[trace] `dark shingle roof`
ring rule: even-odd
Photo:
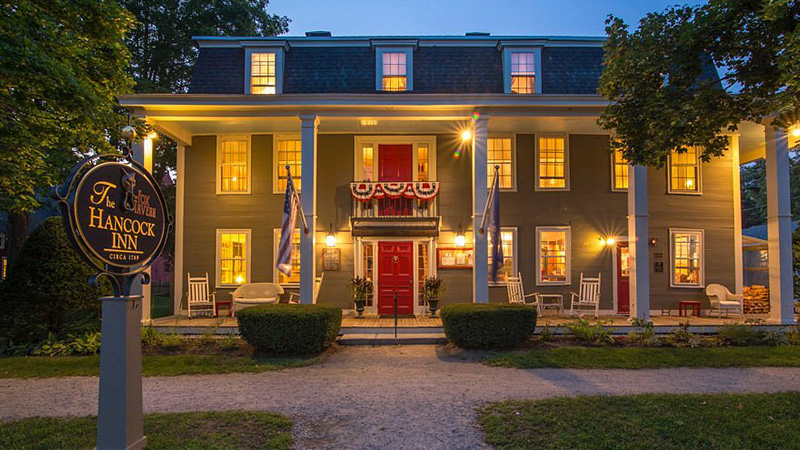
[[[488,47],[420,47],[415,50],[413,56],[414,69],[413,76],[414,92],[423,93],[503,93],[503,77],[502,54],[496,48]]]
[[[283,93],[375,93],[375,51],[368,47],[305,47],[291,49],[285,53],[284,84]]]
[[[204,48],[200,50],[195,66],[188,93],[203,94],[244,94],[244,50],[240,48]]]
[[[542,51],[542,91],[546,94],[596,94],[600,75],[602,71],[603,48],[599,47],[544,47]]]

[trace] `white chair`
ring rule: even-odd
[[[601,278],[601,274],[598,272],[598,277],[594,278],[586,277],[581,273],[579,293],[571,292],[571,302],[570,315],[574,315],[574,310],[576,306],[581,307],[593,307],[595,311],[594,317],[598,317],[600,296]]]
[[[708,284],[705,291],[711,303],[711,313],[716,309],[720,318],[723,310],[725,310],[727,316],[729,311],[734,311],[743,315],[743,295],[732,294],[725,286],[718,284]]]
[[[317,300],[321,287],[324,277],[324,271],[321,276],[315,278],[315,282],[313,294],[313,303],[316,304]],[[289,292],[289,304],[299,304],[300,297],[299,293]]]
[[[237,311],[248,307],[266,304],[273,304],[279,302],[279,297],[284,293],[284,289],[280,285],[273,283],[250,283],[238,287],[232,294],[232,305],[231,312],[233,317]]]
[[[209,288],[209,283],[208,272],[203,276],[197,276],[193,277],[191,274],[187,274],[188,283],[187,298],[187,306],[189,318],[192,318],[193,308],[195,313],[199,311],[210,311],[212,317],[216,315],[216,292],[211,292]]]
[[[523,284],[521,273],[516,276],[508,276],[506,282],[509,303],[525,304],[528,305],[536,306],[538,311],[540,309],[540,305],[538,295],[537,293],[533,293],[525,294]],[[533,297],[533,302],[529,303],[524,300],[529,297]]]

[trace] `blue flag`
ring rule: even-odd
[[[500,213],[500,205],[499,176],[495,175],[493,184],[490,191],[488,200],[491,204],[491,208],[488,212],[488,225],[487,230],[490,237],[491,235],[491,257],[492,265],[491,278],[493,282],[497,282],[497,275],[499,270],[503,265],[504,256],[503,251],[501,234]]]

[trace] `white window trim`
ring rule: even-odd
[[[428,174],[430,181],[438,181],[437,174],[437,159],[436,136],[373,136],[356,136],[354,140],[354,172],[353,181],[361,181],[363,170],[363,159],[362,150],[364,145],[373,145],[373,172],[376,179],[370,181],[376,182],[379,172],[379,145],[408,144],[412,145],[412,180],[408,181],[418,181],[417,165],[418,161],[417,156],[419,144],[428,145]]]
[[[256,94],[259,95],[275,95],[283,93],[284,52],[284,46],[277,46],[273,47],[254,47],[245,49],[244,93],[251,96],[251,55],[254,53],[275,53],[275,74],[276,78],[275,83],[275,94]]]
[[[238,287],[239,285],[235,283],[227,284],[221,284],[221,267],[220,263],[221,243],[221,236],[224,234],[245,234],[246,236],[245,264],[246,276],[245,284],[250,283],[251,277],[252,276],[251,271],[252,260],[251,256],[252,242],[252,236],[251,229],[216,229],[215,250],[215,287]]]
[[[571,253],[572,247],[571,230],[571,226],[541,226],[536,228],[536,262],[535,266],[536,274],[536,286],[571,285],[571,272],[572,268],[571,263]],[[566,275],[566,280],[562,282],[541,281],[541,234],[548,231],[566,231],[566,265],[565,269]]]
[[[383,92],[396,93],[413,92],[413,53],[414,47],[404,45],[402,46],[380,46],[375,48],[376,61],[376,91]],[[406,53],[406,91],[384,91],[382,86],[383,70],[383,53]]]
[[[534,136],[535,140],[535,155],[534,164],[535,174],[534,187],[535,191],[549,192],[570,191],[570,148],[569,143],[570,139],[570,135],[566,133],[538,133]],[[564,165],[565,185],[564,187],[552,188],[540,187],[540,166],[539,162],[540,158],[540,138],[546,138],[549,137],[560,137],[564,139]]]
[[[670,248],[670,287],[674,288],[695,289],[703,289],[705,286],[705,248],[704,229],[669,228]],[[699,262],[700,267],[699,280],[699,284],[683,284],[675,283],[675,243],[674,236],[679,233],[686,234],[697,234],[700,238],[700,258]]]
[[[511,95],[511,54],[519,52],[530,52],[534,53],[534,73],[535,79],[534,88],[535,90],[533,94],[513,94],[514,95],[538,95],[542,93],[542,47],[512,47],[504,46],[502,58],[503,60],[504,84],[504,92]]]
[[[611,178],[611,191],[614,192],[624,193],[628,192],[628,188],[617,188],[615,184],[616,177],[615,168],[616,170],[615,151],[610,152],[610,158],[611,164],[610,168]],[[631,166],[628,164],[628,170],[631,171]]]
[[[273,283],[280,285],[281,287],[298,288],[300,285],[300,283],[279,283],[279,279],[280,279],[277,267],[277,263],[280,237],[281,228],[273,228],[273,262],[272,266],[273,270]],[[293,232],[299,230],[299,227],[296,226]],[[302,256],[301,258],[301,267],[302,265]]]
[[[519,271],[518,267],[519,253],[519,248],[517,227],[501,227],[501,232],[511,232],[513,237],[512,247],[513,249],[512,267],[510,272],[510,276],[515,276]],[[488,266],[488,285],[491,287],[502,286],[506,286],[508,282],[498,281],[491,281],[491,273],[492,269],[490,263]],[[485,257],[489,258],[492,254],[490,253]],[[491,247],[487,248],[491,253]],[[476,258],[474,254],[472,258]]]
[[[516,151],[517,143],[517,134],[496,134],[490,133],[487,139],[504,139],[511,138],[511,159],[512,181],[512,186],[509,188],[500,188],[501,192],[517,192],[517,149]],[[489,175],[493,175],[493,172],[489,171],[490,167],[486,167]]]
[[[285,170],[285,167],[278,167],[278,141],[285,140],[301,140],[301,134],[290,133],[292,134],[273,134],[273,159],[272,163],[273,169],[273,194],[285,194],[285,190],[279,189],[278,186],[278,178],[280,170]],[[302,181],[302,174],[292,174],[294,177],[299,175]],[[302,182],[301,187],[296,189],[298,192],[302,192]],[[302,149],[302,142],[301,147]]]
[[[677,189],[673,189],[672,182],[671,170],[672,166],[672,154],[669,155],[666,170],[668,194],[681,195],[693,195],[695,196],[703,194],[702,171],[702,160],[698,151],[697,164],[697,183],[698,189],[695,191],[690,191]]]
[[[252,180],[253,176],[252,163],[252,150],[251,135],[239,134],[218,134],[216,137],[216,195],[249,195],[252,191]],[[221,163],[222,141],[227,140],[239,140],[244,138],[247,142],[246,146],[247,158],[247,167],[248,171],[247,176],[247,189],[244,191],[236,191],[234,192],[222,190],[221,175]]]

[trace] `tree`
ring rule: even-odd
[[[60,182],[71,165],[84,153],[109,151],[112,147],[108,130],[115,130],[121,122],[116,96],[130,91],[133,83],[127,71],[130,54],[125,46],[125,34],[132,25],[132,17],[114,1],[16,0],[4,4],[0,11],[0,136],[0,209],[9,213],[9,256],[12,261],[26,235],[29,214],[36,209],[49,187]]]
[[[650,14],[641,20],[637,29],[632,33],[621,19],[611,16],[607,19],[604,67],[598,91],[612,102],[601,115],[600,125],[616,134],[611,146],[620,149],[627,160],[634,164],[662,166],[672,151],[684,152],[688,146],[702,146],[702,159],[706,161],[723,153],[729,142],[724,132],[736,130],[737,124],[744,120],[760,121],[777,113],[773,125],[786,127],[796,122],[800,108],[800,71],[796,62],[800,59],[800,0],[710,0],[707,4],[697,7],[681,6]],[[724,68],[724,76],[719,79],[715,67]]]

